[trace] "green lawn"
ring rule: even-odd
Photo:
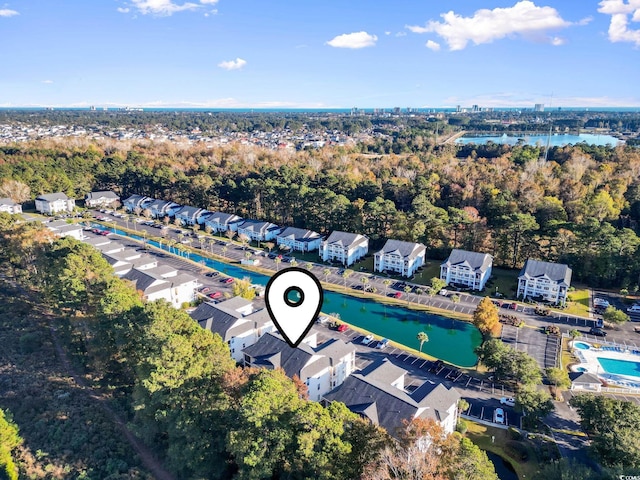
[[[507,430],[487,426],[466,420],[468,424],[468,429],[466,436],[475,444],[483,450],[493,452],[510,462],[520,479],[525,479],[535,478],[541,467],[546,462],[539,458],[539,447],[526,440],[521,440],[517,442],[526,450],[529,458],[525,461],[514,458],[507,450],[507,446],[508,442],[515,442],[511,439]]]
[[[571,299],[567,304],[567,308],[563,310],[564,313],[583,316],[588,316],[589,312],[589,290],[585,288],[581,288],[569,293],[569,298]]]
[[[501,294],[510,299],[515,298],[517,291],[517,287],[519,270],[498,268],[493,268],[491,276],[485,287],[484,294],[487,295],[495,295],[496,291]]]

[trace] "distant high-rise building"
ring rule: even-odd
[[[394,107],[393,109],[393,113],[396,115],[398,115],[402,112],[401,111],[400,107]]]
[[[461,107],[462,106],[458,105],[456,107],[456,112],[459,113],[461,112]]]
[[[472,112],[476,113],[480,111],[480,109],[478,105],[476,104],[475,103],[472,107]]]
[[[535,112],[544,112],[544,104],[535,104],[534,109]]]

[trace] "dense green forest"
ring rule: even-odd
[[[41,193],[62,191],[78,199],[91,190],[115,190],[125,197],[137,193],[203,207],[313,229],[325,234],[335,229],[360,232],[370,236],[374,249],[387,238],[425,242],[432,258],[444,258],[452,246],[494,254],[495,265],[519,268],[527,258],[566,262],[573,268],[575,280],[598,286],[633,288],[639,284],[640,266],[638,227],[640,220],[640,150],[628,147],[598,147],[583,144],[552,149],[546,162],[540,160],[540,148],[527,146],[429,147],[417,155],[361,155],[359,149],[331,148],[315,151],[277,152],[236,145],[222,148],[182,147],[168,143],[116,143],[92,144],[75,141],[72,146],[57,142],[43,142],[0,147],[0,194],[26,201]]]
[[[14,224],[16,218],[0,213],[0,266],[3,275],[18,282],[13,292],[1,294],[6,308],[2,315],[4,339],[19,337],[9,365],[16,365],[9,378],[14,394],[0,395],[0,408],[10,407],[23,434],[26,450],[17,456],[16,466],[36,478],[71,478],[94,479],[144,478],[118,432],[85,402],[74,383],[44,368],[36,386],[20,382],[21,369],[30,361],[42,361],[46,355],[26,356],[41,351],[52,358],[47,326],[65,335],[67,347],[96,395],[114,405],[136,433],[180,479],[393,479],[396,472],[421,471],[421,478],[454,479],[463,471],[464,478],[482,480],[497,478],[485,454],[459,434],[446,435],[434,421],[414,421],[397,433],[397,443],[384,431],[336,402],[326,407],[307,400],[307,387],[298,379],[288,379],[282,370],[250,369],[236,366],[222,337],[200,327],[187,314],[162,301],[144,304],[133,287],[116,277],[106,261],[95,248],[70,238],[53,240],[45,228],[37,223]],[[419,449],[416,441],[427,433],[434,441],[427,451]],[[42,473],[38,468],[39,462],[50,466]],[[408,451],[414,460],[406,463]]]

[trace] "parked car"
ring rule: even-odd
[[[364,345],[369,345],[374,339],[374,337],[371,333],[363,338],[362,343]]]
[[[492,300],[492,303],[498,307],[501,307],[503,304],[504,303],[500,300]]]
[[[225,284],[230,284],[234,282],[234,279],[230,277],[227,278],[221,281]]]
[[[518,306],[518,304],[514,302],[510,304],[508,308],[513,309],[511,310],[516,310]]]
[[[610,304],[608,300],[600,298],[595,298],[594,297],[593,302],[594,307],[599,308],[605,309],[610,306]]]
[[[398,299],[399,298],[403,295],[402,294],[401,292],[397,292],[393,294],[394,298]]]
[[[212,299],[216,299],[222,297],[222,293],[218,291],[209,294],[208,297]]]
[[[510,407],[514,407],[515,405],[515,399],[511,397],[503,397],[500,399],[500,403],[503,405],[509,406]]]
[[[379,341],[376,347],[376,348],[381,350],[385,348],[386,348],[389,343],[389,340],[385,338],[383,338],[383,339]]]
[[[445,296],[445,297],[449,295],[449,291],[445,289],[441,289],[438,293],[439,295],[444,296]]]
[[[348,326],[346,324],[342,323],[338,325],[336,329],[339,332],[345,332],[348,328]]]
[[[321,316],[317,318],[316,322],[320,324],[325,324],[329,319],[329,317],[327,316]]]
[[[210,277],[211,278],[215,277],[219,275],[219,272],[215,271],[214,272],[210,272],[205,275],[206,277]]]
[[[604,328],[604,320],[602,318],[598,318],[596,321],[595,327],[600,329]]]
[[[591,335],[605,337],[607,336],[607,332],[605,332],[602,328],[592,327],[589,332]]]
[[[627,313],[640,313],[640,305],[637,305],[637,304],[627,308]]]
[[[503,424],[505,423],[504,410],[501,408],[496,408],[494,412],[494,423]]]
[[[211,289],[210,288],[205,286],[205,287],[200,288],[199,291],[199,292],[204,294],[208,293]]]

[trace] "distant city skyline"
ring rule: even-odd
[[[239,108],[405,108],[506,107],[533,108],[536,103],[549,107],[640,107],[640,2],[636,0],[495,0],[481,3],[469,0],[441,2],[327,1],[320,3],[246,0],[126,0],[83,2],[37,2],[33,0],[10,0],[0,5],[0,42],[5,46],[0,54],[0,107],[44,107]]]

